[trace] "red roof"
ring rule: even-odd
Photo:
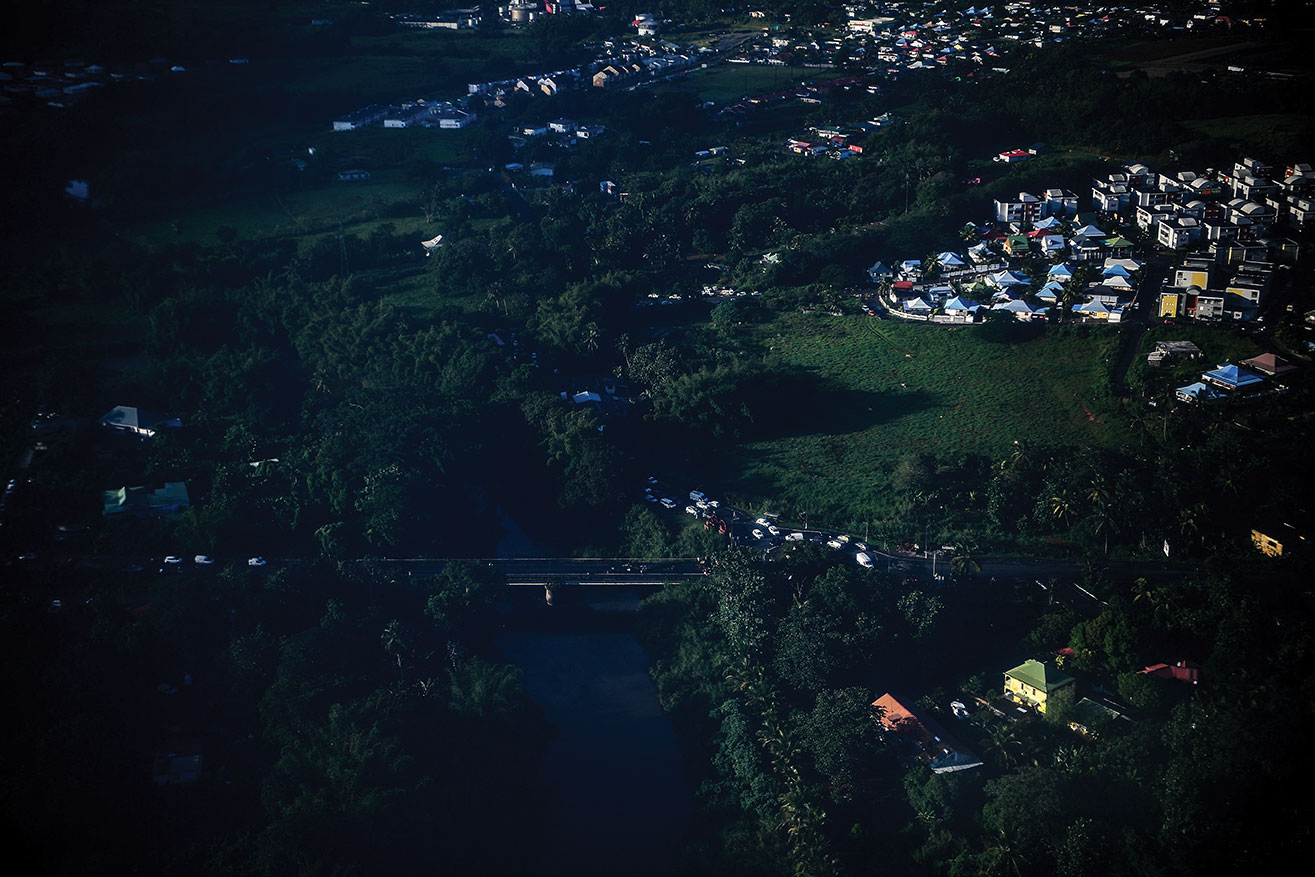
[[[1194,662],[1188,661],[1180,661],[1175,665],[1171,666],[1163,663],[1148,666],[1139,673],[1157,678],[1171,679],[1196,684],[1199,680],[1200,666]]]
[[[1289,364],[1283,359],[1271,353],[1267,353],[1241,362],[1244,367],[1250,368],[1268,375],[1278,376],[1295,371],[1296,367]]]

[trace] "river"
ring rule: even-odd
[[[568,605],[527,609],[534,617],[518,631],[501,635],[496,642],[506,659],[522,670],[525,689],[558,732],[547,748],[541,778],[551,797],[543,816],[547,839],[539,875],[668,875],[674,872],[689,815],[691,795],[675,733],[661,708],[647,669],[647,659],[633,632],[633,616],[640,598],[630,591],[593,590]]]

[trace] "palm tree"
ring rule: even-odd
[[[1094,483],[1089,490],[1087,496],[1092,505],[1092,510],[1089,518],[1093,522],[1095,530],[1097,536],[1103,536],[1104,542],[1104,553],[1108,556],[1109,548],[1109,539],[1111,532],[1118,532],[1118,525],[1113,514],[1111,493],[1100,483]]]
[[[1061,489],[1058,495],[1052,496],[1050,500],[1053,516],[1058,519],[1064,526],[1068,526],[1070,517],[1073,510],[1073,504],[1071,498],[1069,497],[1067,489]]]
[[[403,658],[407,648],[402,636],[400,621],[394,619],[387,624],[380,638],[381,644],[386,652],[395,660],[400,678],[403,672]]]
[[[979,872],[983,875],[1021,875],[1029,861],[1005,834],[1002,830],[998,836],[986,850],[986,859],[983,869]]]
[[[982,568],[976,557],[977,550],[975,545],[969,544],[965,545],[961,544],[951,558],[950,567],[952,575],[958,577],[982,573]]]

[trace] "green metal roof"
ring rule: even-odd
[[[1075,681],[1072,677],[1068,676],[1044,663],[1029,658],[1025,663],[1008,671],[1005,675],[1013,678],[1035,689],[1050,693]]]

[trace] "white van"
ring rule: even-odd
[[[858,552],[855,557],[856,562],[860,565],[867,568],[873,568],[873,562],[869,555],[864,552]]]
[[[700,491],[694,490],[689,493],[690,500],[698,502],[706,500],[706,495]]]
[[[805,535],[801,532],[796,531],[788,533],[785,537],[785,541],[803,541]]]

